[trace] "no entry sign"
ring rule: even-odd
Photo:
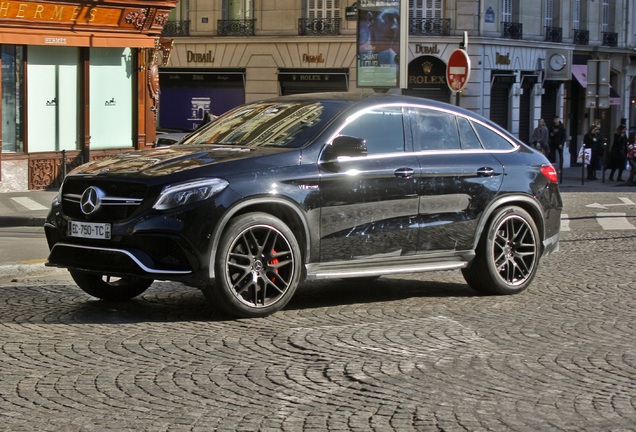
[[[464,49],[456,49],[451,55],[448,62],[446,76],[448,85],[451,91],[456,92],[460,92],[466,85],[468,83],[471,67],[470,59]]]

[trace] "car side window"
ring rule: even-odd
[[[473,122],[474,127],[478,134],[482,144],[485,149],[492,150],[510,150],[514,148],[513,144],[502,136],[490,129],[478,123]]]
[[[398,152],[404,152],[405,146],[403,118],[401,108],[399,107],[381,107],[366,112],[346,126],[341,130],[340,134],[352,136],[364,139],[366,142],[368,154],[376,154]]]
[[[413,108],[411,111],[414,143],[419,150],[456,150],[460,149],[460,142],[456,118],[455,114],[430,109],[418,108]]]
[[[462,149],[466,149],[470,150],[475,149],[482,149],[482,147],[478,137],[475,131],[468,120],[462,117],[457,117],[458,122]]]

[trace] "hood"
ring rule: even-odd
[[[119,154],[112,157],[93,161],[80,166],[71,172],[71,174],[94,175],[123,174],[128,175],[159,176],[166,175],[181,171],[219,164],[220,162],[236,161],[290,151],[284,148],[211,145],[177,145],[169,147],[163,147],[150,150],[134,151]],[[244,164],[246,170],[250,169],[249,164]]]

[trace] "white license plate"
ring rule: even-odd
[[[68,236],[75,237],[97,239],[111,239],[111,225],[108,223],[90,223],[86,222],[70,221],[68,228]]]

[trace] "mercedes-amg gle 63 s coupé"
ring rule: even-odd
[[[90,162],[73,170],[65,179],[44,226],[51,254],[46,265],[67,268],[78,286],[88,294],[104,300],[123,301],[141,294],[156,280],[178,281],[200,288],[210,303],[226,314],[238,317],[262,317],[284,308],[302,281],[333,278],[371,279],[389,274],[458,269],[473,289],[492,294],[514,294],[525,290],[534,278],[541,258],[558,249],[562,203],[555,170],[545,157],[488,120],[466,110],[430,100],[386,94],[323,93],[282,97],[246,104],[229,111],[174,146],[125,153]]]

